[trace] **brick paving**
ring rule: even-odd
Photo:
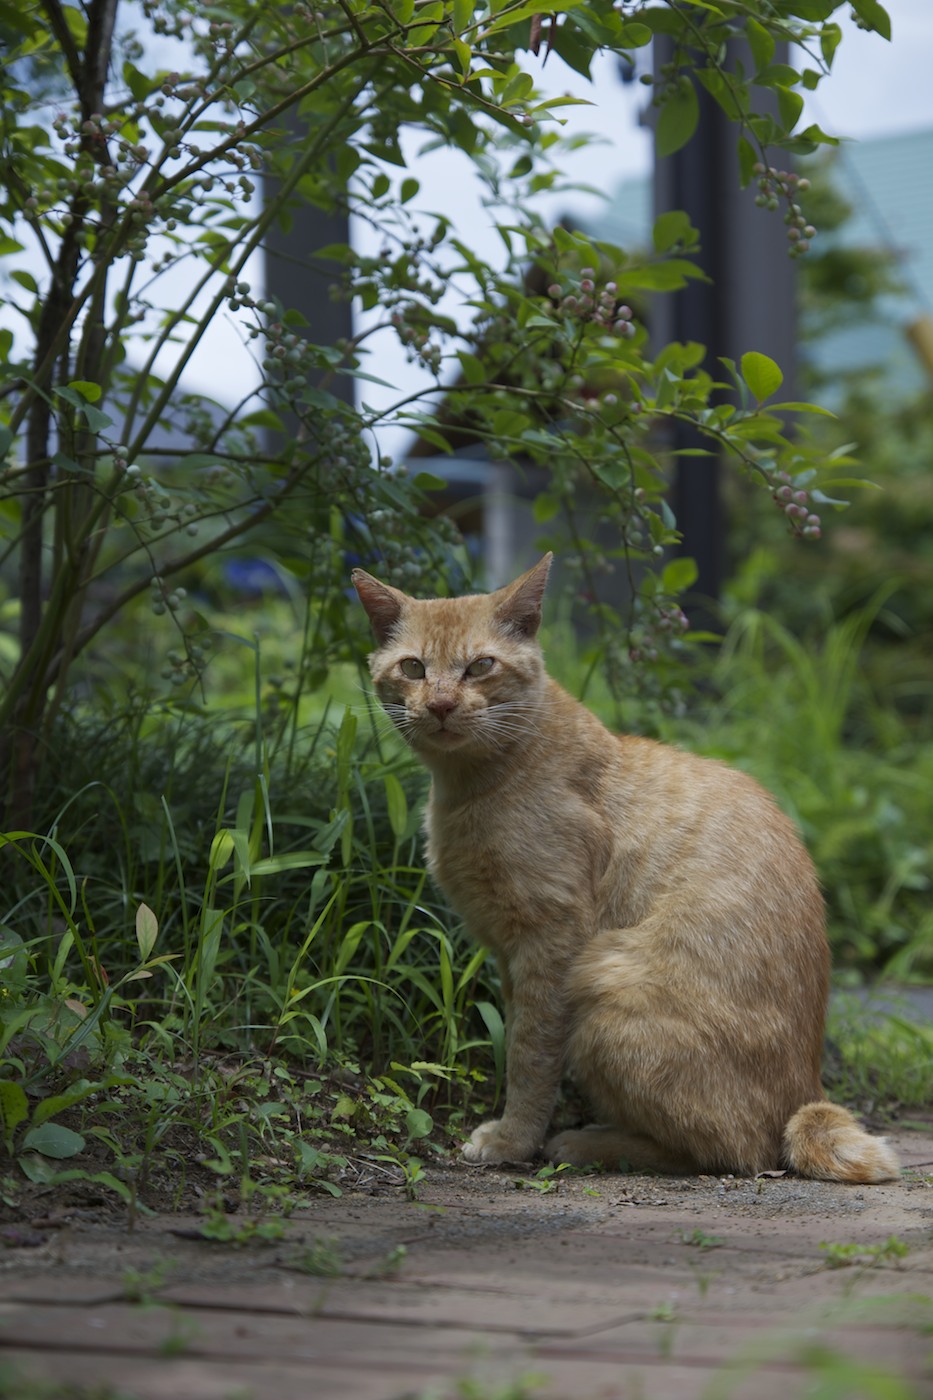
[[[932,1400],[933,1388],[933,1137],[903,1130],[895,1138],[906,1168],[901,1182],[862,1188],[780,1178],[756,1181],[567,1175],[548,1194],[520,1185],[522,1173],[433,1167],[417,1203],[383,1191],[316,1199],[291,1218],[283,1241],[240,1248],[191,1240],[191,1220],[163,1216],[145,1220],[133,1231],[86,1211],[62,1219],[40,1244],[0,1252],[0,1395],[6,1400],[44,1400],[85,1390],[95,1400],[465,1400],[805,1400],[822,1376],[835,1400]],[[831,1268],[821,1243],[881,1245],[893,1235],[909,1248],[906,1257]],[[901,1389],[878,1390],[878,1374],[899,1377]],[[324,1261],[336,1270],[331,1277],[306,1272]]]

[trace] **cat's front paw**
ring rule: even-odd
[[[462,1150],[463,1159],[470,1163],[495,1164],[528,1162],[535,1156],[539,1144],[533,1143],[509,1131],[503,1120],[491,1120],[476,1128]]]

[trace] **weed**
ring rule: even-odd
[[[403,1244],[398,1244],[387,1251],[385,1255],[368,1268],[364,1276],[369,1279],[394,1277],[400,1269],[407,1256],[407,1247]]]
[[[933,1027],[910,1018],[909,1006],[905,1006],[903,1014],[881,1014],[855,996],[837,995],[831,1006],[827,1033],[830,1047],[827,1077],[836,1095],[846,1100],[885,1108],[892,1106],[920,1107],[930,1102],[930,1087],[933,1082]]]
[[[159,1353],[166,1358],[171,1358],[183,1355],[193,1343],[199,1331],[198,1327],[189,1320],[173,1311],[173,1318],[172,1325],[169,1331],[159,1344]]]
[[[19,1370],[4,1363],[0,1365],[0,1395],[6,1400],[137,1400],[138,1393],[116,1388],[109,1383],[99,1382],[88,1385],[45,1380],[37,1377],[25,1377]]]
[[[343,1266],[336,1243],[332,1238],[316,1238],[312,1244],[304,1247],[289,1261],[289,1266],[309,1275],[324,1277],[338,1277],[342,1271]]]
[[[764,1368],[793,1366],[803,1372],[803,1386],[791,1386],[793,1392],[828,1400],[856,1397],[863,1400],[920,1400],[921,1389],[896,1369],[869,1364],[862,1359],[840,1352],[812,1338],[812,1318],[805,1337],[783,1329],[753,1342],[720,1370],[703,1392],[703,1400],[731,1400],[736,1395],[755,1394],[754,1377]],[[927,1296],[895,1296],[849,1300],[827,1311],[820,1319],[825,1326],[886,1325],[908,1326],[928,1335],[933,1324],[933,1301]]]
[[[210,1205],[199,1228],[199,1235],[206,1240],[233,1245],[239,1247],[257,1243],[272,1243],[281,1240],[285,1234],[285,1222],[281,1215],[258,1213],[245,1217],[228,1214],[223,1198],[218,1195]]]
[[[709,1234],[698,1227],[690,1231],[681,1231],[679,1237],[683,1244],[703,1250],[710,1250],[724,1245],[724,1240],[720,1236]]]
[[[856,1266],[863,1268],[894,1263],[898,1264],[909,1254],[909,1246],[892,1234],[885,1242],[871,1245],[856,1243],[838,1243],[820,1242],[820,1249],[824,1251],[827,1267],[834,1269]]]
[[[432,1388],[421,1393],[417,1400],[533,1400],[548,1383],[548,1376],[535,1372],[528,1372],[506,1382],[488,1381],[476,1376],[461,1377],[453,1382],[453,1390],[445,1386],[442,1392]]]
[[[528,1189],[543,1195],[559,1190],[561,1177],[567,1175],[588,1175],[595,1169],[589,1166],[579,1167],[566,1163],[546,1164],[538,1170],[533,1178],[513,1178],[513,1185],[518,1189]],[[583,1187],[583,1192],[588,1195],[599,1196],[600,1192],[594,1188]]]
[[[126,1301],[134,1303],[152,1303],[154,1296],[165,1284],[174,1266],[170,1260],[159,1260],[146,1270],[129,1269],[124,1272],[121,1282]]]

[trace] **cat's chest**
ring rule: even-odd
[[[590,861],[582,855],[582,831],[559,822],[557,814],[545,805],[524,804],[521,810],[495,799],[449,807],[432,800],[426,816],[429,867],[476,939],[495,948],[504,948],[524,938],[530,930],[541,932],[548,926],[566,928],[571,910],[574,919],[588,907],[594,879]]]

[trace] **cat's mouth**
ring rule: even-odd
[[[419,739],[444,748],[456,747],[469,737],[461,731],[450,727],[443,721],[440,721],[436,728],[421,731]]]

